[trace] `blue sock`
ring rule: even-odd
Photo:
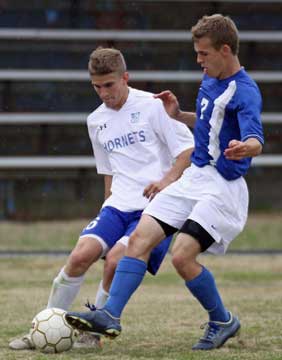
[[[129,300],[131,296],[141,283],[145,274],[147,268],[147,264],[143,261],[138,259],[125,256],[120,260],[116,269],[115,273],[110,289],[109,293],[109,297],[104,307],[109,313],[115,317],[120,317],[121,314],[125,306]]]
[[[189,281],[185,282],[186,286],[197,299],[209,314],[210,321],[216,321],[225,322],[229,321],[230,317],[229,312],[225,308],[223,304],[215,283],[214,277],[210,271],[203,267],[202,272],[195,278]]]

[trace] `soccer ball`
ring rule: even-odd
[[[37,314],[32,321],[32,326],[30,332],[31,338],[35,348],[45,353],[58,353],[69,350],[72,348],[74,342],[77,335],[76,331],[72,329],[72,327],[68,325],[65,319],[65,315],[66,311],[58,308],[50,308],[42,311]]]

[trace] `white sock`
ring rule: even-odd
[[[54,279],[48,301],[47,308],[55,307],[60,308],[64,310],[68,310],[74,300],[80,289],[82,283],[84,279],[84,275],[77,277],[70,277],[64,272],[64,268],[62,268],[57,277]]]
[[[104,290],[103,287],[103,281],[101,280],[99,285],[95,300],[95,307],[98,309],[103,308],[109,296],[109,293]]]

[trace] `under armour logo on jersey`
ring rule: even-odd
[[[99,126],[100,130],[102,130],[107,127],[106,123],[104,124]]]
[[[136,113],[131,113],[131,117],[130,121],[133,123],[137,123],[139,121],[140,113],[141,112],[134,112]]]

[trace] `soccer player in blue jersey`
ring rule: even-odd
[[[206,251],[217,254],[225,253],[230,243],[242,230],[246,222],[248,209],[248,189],[243,177],[249,169],[252,157],[259,155],[262,151],[263,133],[260,116],[262,105],[261,95],[257,85],[240,65],[238,57],[238,31],[233,21],[228,17],[217,14],[201,18],[192,29],[192,34],[197,61],[203,70],[203,76],[196,103],[196,113],[180,111],[176,96],[168,90],[156,95],[162,99],[166,109],[170,116],[189,125],[194,126],[195,148],[191,158],[192,164],[184,173],[180,179],[160,192],[146,208],[136,229],[131,236],[125,257],[119,262],[110,290],[110,296],[103,309],[98,311],[67,314],[67,321],[75,327],[113,337],[121,333],[120,316],[128,300],[140,284],[144,276],[150,252],[163,238],[179,230],[172,252],[172,262],[178,273],[184,280],[187,288],[207,312],[209,320],[204,334],[192,348],[194,350],[210,350],[221,347],[228,339],[236,335],[240,328],[239,319],[226,308],[218,291],[213,274],[198,262],[198,255]]]
[[[105,199],[100,212],[82,231],[75,247],[68,258],[65,265],[54,279],[47,306],[48,308],[55,307],[68,310],[76,297],[84,280],[84,276],[89,267],[101,258],[106,257],[103,278],[98,289],[95,305],[98,309],[103,306],[108,296],[108,292],[117,262],[123,255],[128,242],[129,236],[136,226],[141,216],[143,210],[152,198],[161,190],[169,184],[178,179],[190,162],[190,158],[194,145],[193,135],[186,125],[170,120],[161,100],[155,100],[152,93],[139,90],[128,86],[129,75],[127,71],[124,57],[119,50],[110,48],[98,48],[91,53],[89,63],[89,71],[92,85],[102,101],[101,105],[88,116],[87,121],[89,136],[93,147],[98,173],[105,176]],[[168,250],[172,238],[171,233],[166,239],[156,246],[152,252],[148,264],[148,271],[155,276]],[[10,342],[10,348],[17,350],[32,349],[33,345],[29,334]]]

